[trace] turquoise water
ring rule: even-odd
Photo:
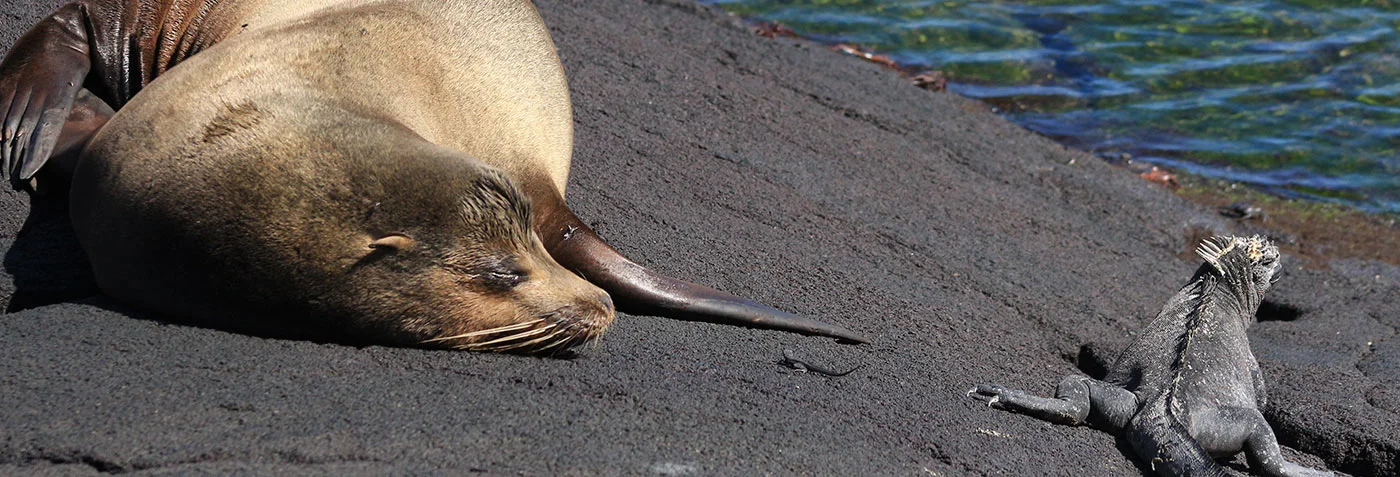
[[[1204,176],[1246,183],[1277,194],[1350,204],[1366,211],[1400,214],[1400,1],[1335,0],[1251,1],[1061,1],[1007,0],[990,2],[915,0],[708,0],[744,17],[781,23],[801,35],[825,43],[847,43],[891,57],[909,70],[936,69],[946,73],[951,91],[990,102],[1014,122],[1077,147],[1112,157],[1124,156]]]

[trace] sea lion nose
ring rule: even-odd
[[[609,317],[615,315],[615,305],[608,292],[563,267],[559,267],[557,277],[562,281],[561,286],[567,286],[570,293],[578,304],[590,309],[595,309]]]
[[[614,303],[609,294],[603,292],[600,297],[599,302],[608,315],[614,315],[616,311]]]

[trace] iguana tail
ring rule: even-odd
[[[1141,459],[1145,460],[1157,475],[1164,476],[1218,477],[1227,477],[1226,472],[1189,433],[1186,427],[1170,409],[1164,395],[1143,408],[1129,423],[1126,436],[1134,450]]]

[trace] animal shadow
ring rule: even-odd
[[[63,186],[31,194],[10,191],[3,201],[6,206],[0,214],[9,214],[14,222],[24,211],[23,203],[28,202],[28,213],[3,258],[4,271],[13,278],[14,288],[5,305],[5,313],[11,313],[41,306],[91,297],[99,293],[88,259],[79,245],[69,217],[67,187]]]

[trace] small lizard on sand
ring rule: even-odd
[[[968,394],[987,401],[989,406],[1065,425],[1087,424],[1123,436],[1138,455],[1159,475],[1224,476],[1226,471],[1212,459],[1245,452],[1252,472],[1272,476],[1311,476],[1334,475],[1285,461],[1273,431],[1259,411],[1266,399],[1263,378],[1244,331],[1253,323],[1265,291],[1278,279],[1281,270],[1277,248],[1259,236],[1244,238],[1223,236],[1206,239],[1196,251],[1205,261],[1188,284],[1177,293],[1135,341],[1124,350],[1102,381],[1072,374],[1061,382],[1053,399],[992,385],[979,385]]]
[[[812,364],[795,357],[789,349],[783,349],[783,359],[780,363],[799,371],[816,373],[832,377],[839,377],[847,375],[862,367],[858,366],[844,372],[836,371],[830,368]]]

